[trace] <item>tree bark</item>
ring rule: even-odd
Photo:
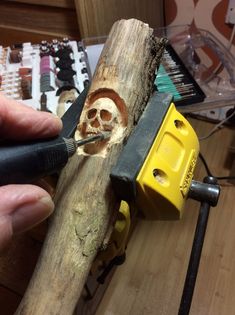
[[[111,167],[116,163],[124,141],[128,136],[144,108],[153,89],[153,80],[156,68],[160,60],[164,45],[164,40],[156,39],[153,35],[153,30],[146,24],[134,19],[129,20],[121,20],[115,23],[111,31],[100,58],[85,105],[76,137],[84,137],[91,133],[95,133],[101,130],[108,130],[112,132],[110,138],[98,144],[90,144],[73,156],[61,173],[55,198],[56,208],[44,246],[36,268],[26,293],[16,313],[28,315],[57,314],[72,314],[82,290],[93,261],[104,239],[107,229],[111,223],[114,212],[118,210],[118,203],[112,190],[109,177]],[[99,107],[101,119],[98,123],[95,119],[98,109],[94,110]],[[102,105],[106,102],[107,106],[102,113]]]

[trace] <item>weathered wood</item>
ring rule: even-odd
[[[111,111],[112,121],[109,125],[104,122],[110,121],[106,110],[101,127],[95,123],[91,126],[100,130],[112,130],[110,139],[98,145],[89,145],[77,155],[73,156],[61,174],[55,199],[56,209],[46,241],[36,269],[24,298],[16,314],[34,315],[49,314],[72,314],[85,282],[93,261],[103,241],[105,234],[114,214],[118,208],[118,203],[113,193],[109,179],[110,169],[115,164],[123,145],[123,140],[128,136],[152,92],[153,86],[153,76],[163,50],[164,42],[153,37],[151,28],[146,24],[137,20],[120,20],[114,24],[99,61],[85,105],[79,128],[76,136],[87,136],[87,126],[94,114],[91,110],[97,105],[98,99],[107,104]],[[93,128],[90,132],[97,132]]]

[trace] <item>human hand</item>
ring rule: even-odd
[[[24,231],[41,222],[51,214],[54,208],[54,204],[50,196],[46,191],[39,187],[34,185],[8,185],[0,187],[0,251],[4,249],[9,242],[13,235]],[[41,138],[52,137],[58,134],[62,127],[62,123],[60,119],[49,113],[37,111],[27,106],[6,98],[0,94],[0,139],[6,139],[23,140]]]

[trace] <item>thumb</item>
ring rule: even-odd
[[[22,232],[30,228],[39,223],[49,216],[52,212],[54,208],[54,204],[49,194],[41,188],[33,185],[8,185],[0,187],[0,250],[4,248],[7,244],[14,234]]]

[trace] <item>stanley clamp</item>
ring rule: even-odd
[[[220,189],[214,178],[206,178],[203,183],[192,180],[196,163],[199,152],[199,143],[195,132],[188,122],[175,108],[170,95],[154,92],[135,128],[128,140],[119,158],[117,163],[113,168],[110,175],[113,187],[117,196],[122,200],[126,201],[135,209],[142,212],[146,218],[166,220],[179,219],[182,217],[184,206],[187,198],[192,198],[201,202],[201,206],[186,278],[179,313],[179,315],[185,315],[189,313],[194,288],[206,229],[210,206],[216,206],[219,197]]]

